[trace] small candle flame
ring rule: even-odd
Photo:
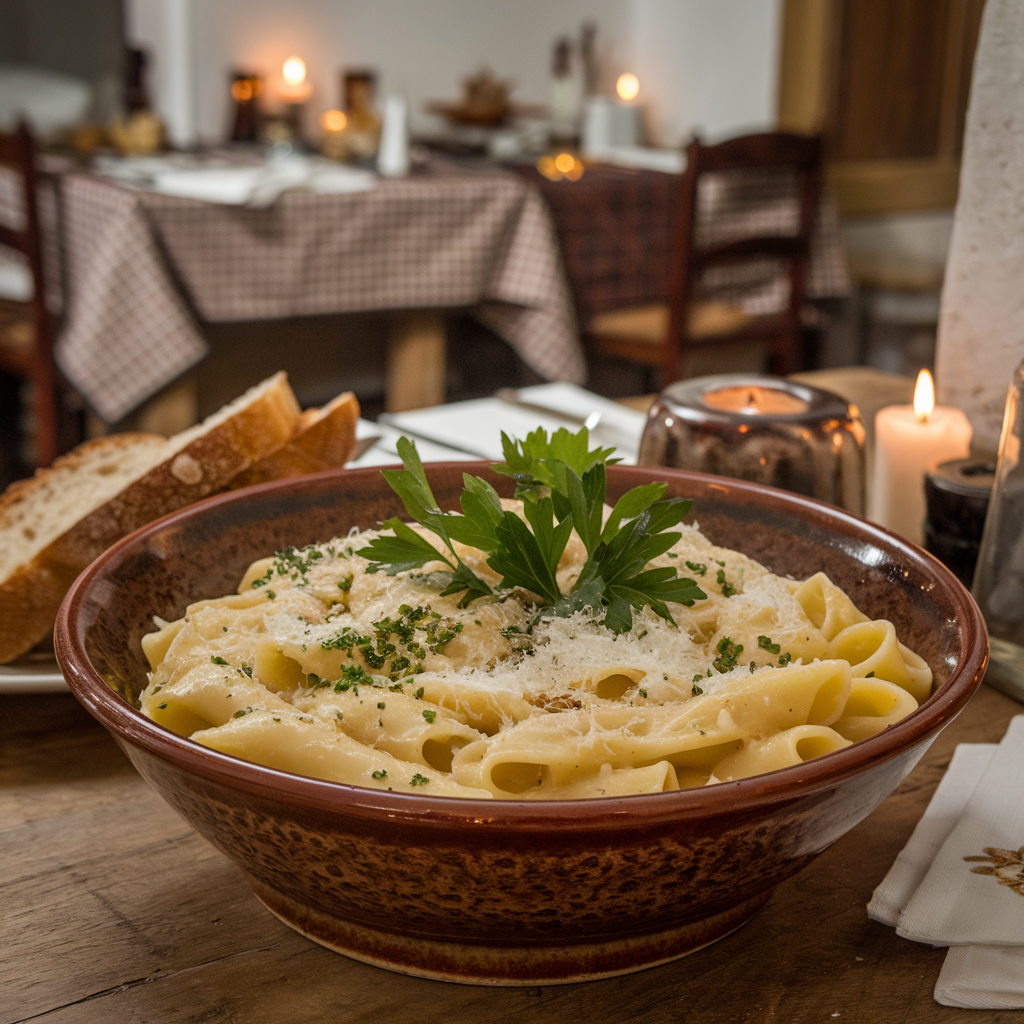
[[[347,124],[347,118],[345,112],[338,110],[328,110],[321,116],[321,125],[326,131],[337,132],[344,130]]]
[[[304,61],[298,57],[294,56],[288,58],[284,63],[282,69],[282,75],[284,79],[289,85],[294,86],[300,85],[306,79],[306,67]]]
[[[577,181],[583,175],[584,169],[583,162],[568,152],[561,152],[554,156],[548,155],[541,157],[537,164],[538,171],[551,181],[558,181],[565,178],[571,181]]]
[[[930,372],[926,369],[922,369],[918,375],[913,402],[913,408],[918,421],[925,424],[935,407],[934,383]]]
[[[638,79],[636,75],[631,73],[624,73],[617,78],[616,86],[616,90],[619,97],[624,101],[631,101],[637,97],[640,88]]]
[[[230,91],[233,98],[240,103],[244,103],[252,100],[256,94],[256,88],[253,80],[249,79],[238,79],[231,84]]]

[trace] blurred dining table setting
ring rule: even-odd
[[[302,156],[259,162],[177,156],[100,161],[95,167],[63,174],[60,187],[68,301],[65,325],[55,355],[67,378],[105,422],[116,423],[201,361],[208,351],[200,324],[370,311],[389,312],[393,320],[386,366],[387,408],[394,410],[437,404],[444,399],[445,365],[443,310],[467,310],[506,340],[541,379],[583,382],[586,370],[556,238],[545,205],[535,188],[498,168],[467,170],[432,160],[404,179],[381,178],[369,171]]]

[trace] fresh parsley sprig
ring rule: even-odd
[[[450,558],[397,518],[383,523],[395,537],[380,536],[358,552],[370,561],[369,572],[386,571],[390,576],[440,559],[452,570],[444,594],[464,592],[460,607],[493,591],[458,557],[453,541],[486,551],[489,566],[502,575],[500,588],[521,587],[540,596],[548,613],[565,616],[585,608],[604,613],[604,625],[618,633],[632,628],[632,611],[648,606],[665,619],[673,622],[666,601],[690,604],[707,596],[692,579],[678,576],[674,567],[645,568],[649,562],[668,551],[682,535],[671,531],[686,515],[693,502],[678,498],[665,499],[666,483],[651,483],[634,488],[619,498],[606,522],[603,518],[607,473],[613,449],[590,449],[586,427],[574,435],[563,428],[550,437],[540,428],[519,442],[502,435],[504,459],[494,470],[515,480],[526,522],[513,511],[503,509],[496,489],[479,477],[465,475],[460,514],[440,512],[413,444],[403,438],[398,445],[406,469],[382,472],[414,520],[441,539]],[[574,528],[588,555],[579,577],[567,593],[562,593],[557,580],[557,567]]]
[[[454,550],[452,526],[457,534],[462,523],[455,523],[457,517],[442,512],[433,494],[414,445],[403,437],[397,444],[405,468],[401,470],[383,470],[382,475],[401,498],[410,516],[442,540],[448,551],[448,556],[396,516],[381,524],[393,531],[394,536],[380,536],[356,553],[370,560],[369,572],[386,571],[389,576],[421,567],[430,562],[441,561],[451,568],[450,581],[441,594],[446,595],[466,591],[458,606],[465,607],[473,600],[491,593],[491,588],[466,565]]]

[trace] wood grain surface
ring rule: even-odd
[[[907,839],[947,765],[957,742],[998,742],[1020,705],[983,685],[964,713],[941,734],[923,761],[892,797],[799,875],[780,886],[766,908],[735,934],[678,962],[621,978],[578,985],[523,989],[494,989],[425,981],[369,967],[314,945],[279,922],[251,894],[237,869],[177,817],[135,773],[118,747],[69,695],[1,696],[0,709],[0,1023],[105,1024],[130,1021],[145,1024],[364,1022],[486,1024],[666,1022],[832,1022],[843,1024],[922,1024],[926,1022],[989,1024],[1024,1020],[1024,1011],[970,1011],[940,1007],[931,996],[945,951],[907,941],[866,917],[865,904]]]

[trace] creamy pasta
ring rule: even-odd
[[[672,622],[643,607],[627,632],[611,632],[587,609],[565,617],[538,614],[536,598],[522,589],[497,590],[460,608],[457,595],[442,596],[443,583],[431,564],[391,576],[372,572],[357,551],[379,532],[368,531],[256,561],[243,577],[236,594],[191,604],[184,617],[142,638],[152,672],[140,702],[144,713],[159,724],[210,748],[276,769],[337,782],[396,791],[489,799],[569,799],[659,792],[747,777],[805,761],[881,731],[910,713],[929,695],[933,675],[925,662],[898,639],[890,621],[871,621],[822,572],[801,583],[781,578],[741,553],[715,546],[694,526],[680,526],[681,539],[650,565],[675,566],[698,581],[708,597],[689,606],[670,603]],[[559,581],[568,586],[587,555],[573,536],[558,565]],[[493,587],[501,580],[480,551],[458,544],[460,557]]]

